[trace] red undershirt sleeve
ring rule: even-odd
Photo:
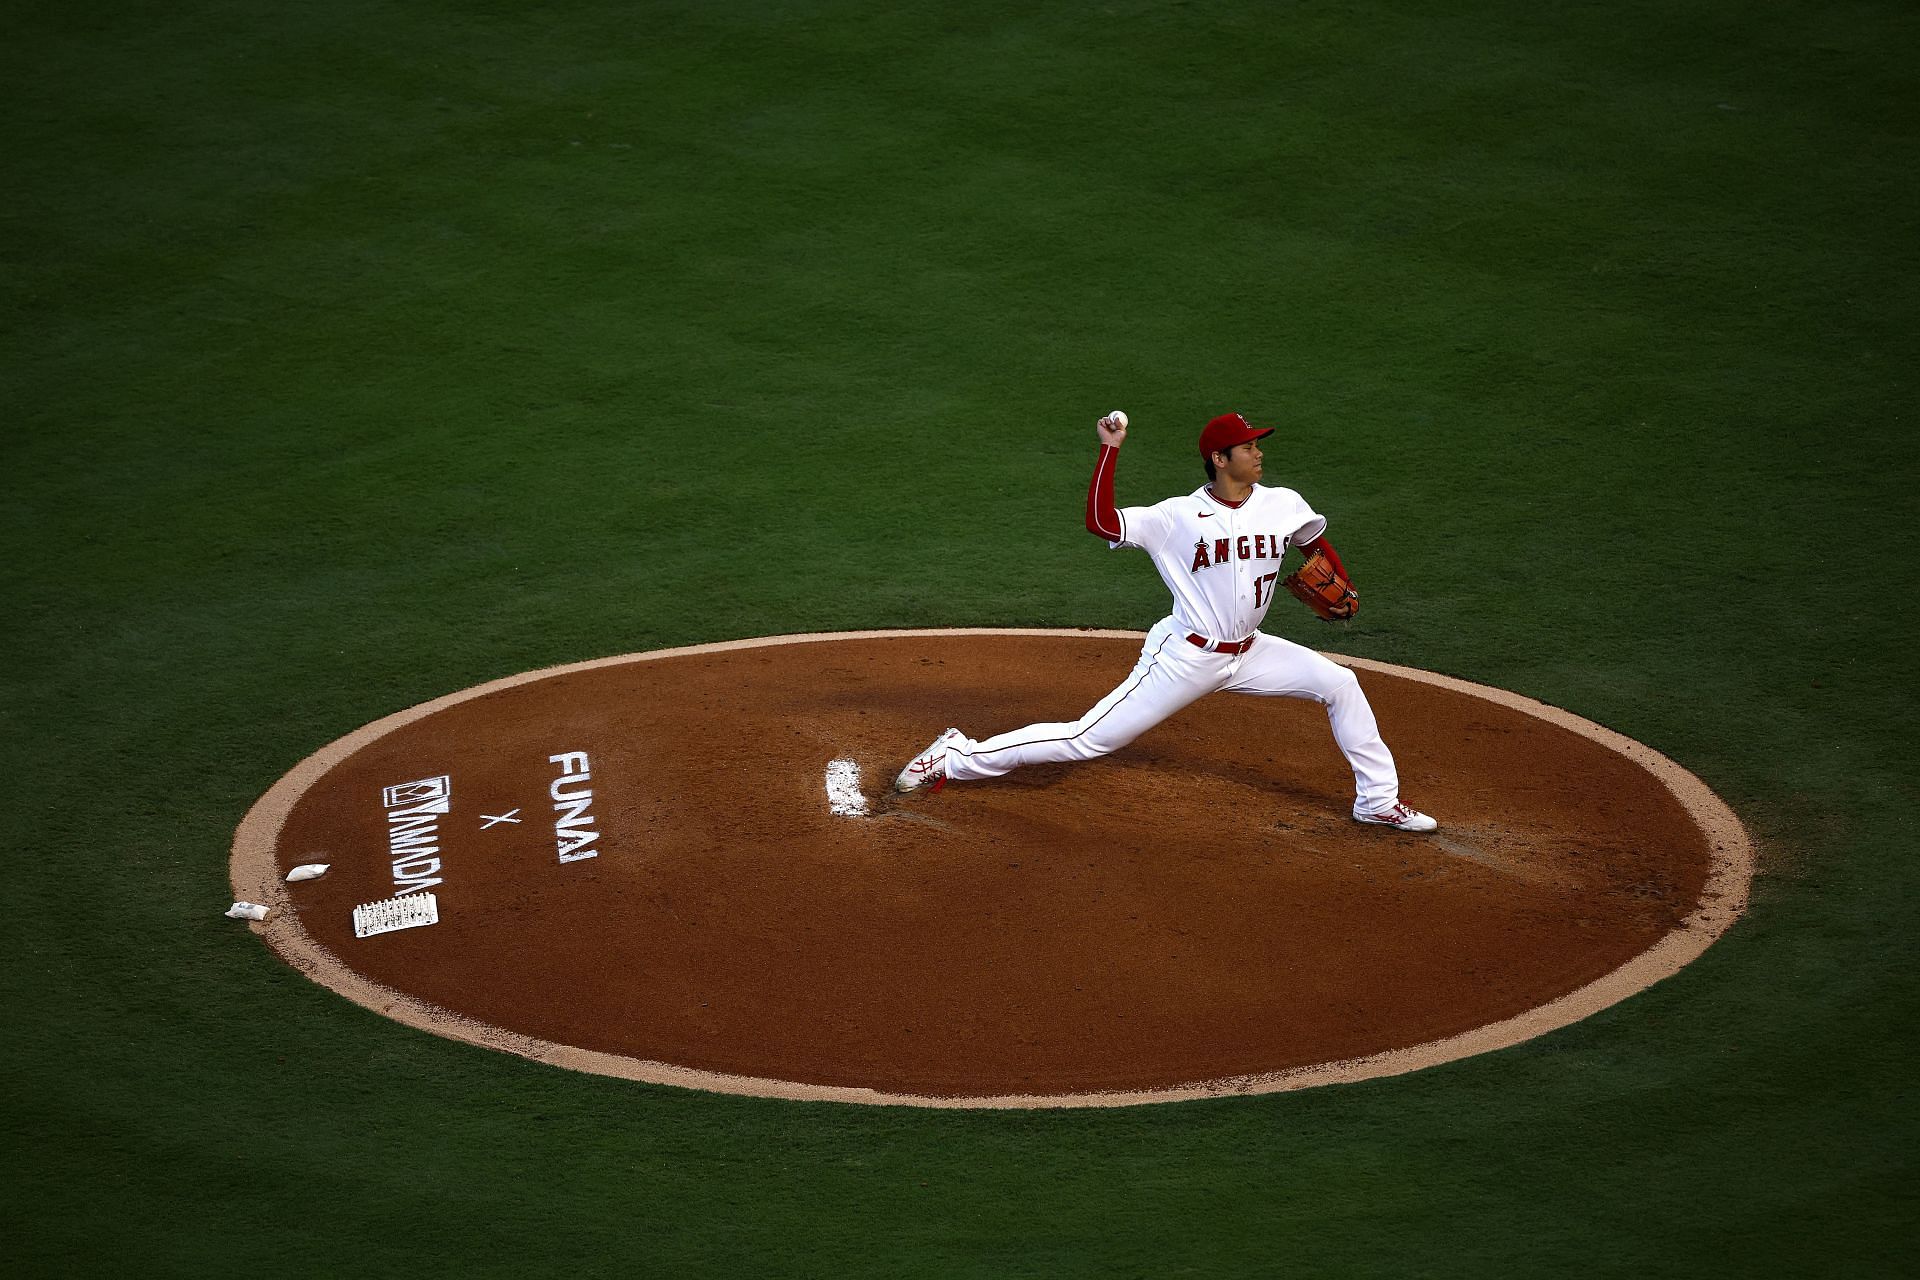
[[[1347,573],[1337,553],[1324,535],[1300,546],[1301,551],[1310,558],[1317,550],[1325,555],[1332,567],[1351,582],[1351,575]]]
[[[1102,444],[1098,461],[1089,486],[1086,513],[1086,527],[1088,531],[1110,542],[1118,542],[1124,538],[1119,514],[1114,504],[1114,477],[1117,466],[1118,447]]]

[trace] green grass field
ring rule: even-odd
[[[1902,3],[1115,3],[1100,5],[206,2],[147,12],[78,0],[47,13],[14,6],[0,50],[0,318],[0,571],[8,617],[0,698],[6,1252],[18,1274],[1229,1275],[1891,1275],[1916,1242],[1916,588],[1914,370],[1920,367],[1920,15]],[[309,983],[226,918],[228,841],[252,801],[303,756],[371,719],[496,676],[637,649],[797,631],[936,625],[1150,626],[1166,598],[1144,557],[1111,557],[1079,527],[1096,416],[1118,405],[1133,415],[1120,499],[1145,503],[1199,483],[1191,440],[1223,408],[1274,426],[1267,475],[1315,503],[1367,601],[1337,635],[1289,603],[1267,625],[1303,642],[1465,677],[1561,705],[1672,755],[1735,806],[1762,850],[1751,912],[1695,966],[1597,1017],[1510,1050],[1387,1081],[1258,1098],[1077,1114],[922,1113],[709,1096],[566,1073],[404,1029]]]

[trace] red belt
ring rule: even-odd
[[[1250,636],[1240,642],[1219,642],[1208,639],[1196,633],[1190,633],[1187,637],[1188,642],[1203,649],[1230,655],[1244,653],[1253,646],[1256,636]]]

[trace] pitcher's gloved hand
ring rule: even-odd
[[[1331,621],[1349,619],[1358,611],[1358,591],[1331,563],[1324,554],[1316,552],[1304,565],[1283,580],[1283,585],[1323,619]]]

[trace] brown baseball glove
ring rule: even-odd
[[[1358,609],[1358,591],[1331,563],[1323,553],[1315,552],[1301,567],[1283,580],[1283,585],[1323,619],[1331,621],[1351,618]]]

